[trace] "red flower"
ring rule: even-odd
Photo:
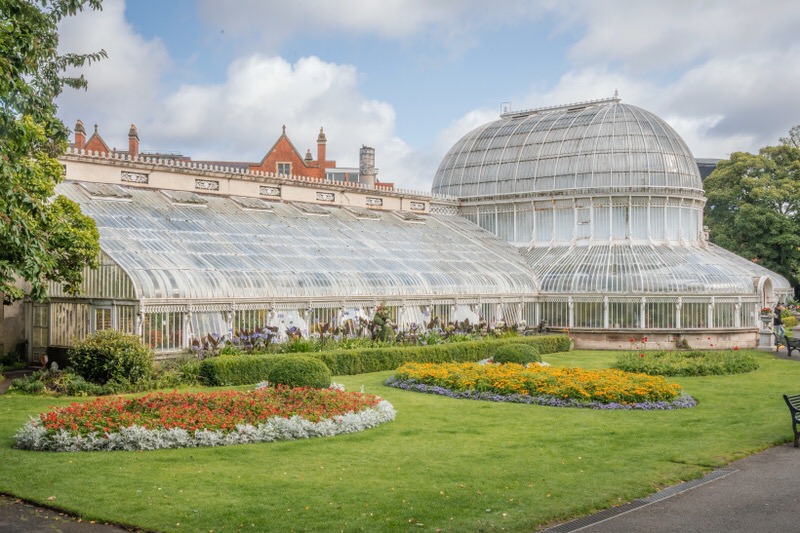
[[[648,340],[648,339],[646,336],[642,338],[642,342],[646,343]]]
[[[634,338],[630,338],[630,342],[633,343],[635,342],[635,339]]]
[[[94,432],[111,433],[132,425],[138,425],[150,429],[160,427],[168,429],[177,427],[182,428],[218,430],[230,430],[240,423],[256,424],[273,416],[288,418],[297,415],[314,422],[377,405],[380,400],[377,396],[326,389],[314,390],[306,389],[266,388],[253,391],[242,392],[228,391],[205,393],[156,393],[133,399],[115,398],[100,398],[84,404],[77,403],[40,415],[48,430],[69,429],[74,433],[87,434]]]
[[[738,346],[734,346],[733,350],[736,351],[740,350],[739,349],[739,347]]]
[[[640,353],[640,357],[642,358],[646,356],[645,355],[644,353]]]

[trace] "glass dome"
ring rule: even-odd
[[[460,215],[518,247],[540,284],[544,319],[562,326],[611,327],[618,323],[637,328],[655,324],[671,329],[681,322],[679,308],[696,306],[694,325],[723,324],[706,316],[706,306],[735,305],[726,325],[753,324],[754,307],[760,302],[772,302],[791,293],[791,286],[785,278],[707,242],[703,226],[704,199],[701,174],[689,147],[667,123],[652,113],[614,98],[517,112],[505,112],[501,117],[466,134],[445,155],[434,178],[432,193],[457,197]],[[615,306],[620,306],[634,318],[613,318]],[[646,310],[650,304],[666,307],[653,314]],[[664,320],[653,322],[656,314]]]
[[[649,112],[634,106],[621,103],[618,98],[502,114],[500,119],[473,130],[458,141],[447,153],[438,169],[433,182],[432,193],[457,197],[463,200],[491,197],[552,196],[568,193],[612,193],[622,190],[629,192],[658,190],[693,197],[702,197],[702,180],[693,155],[679,135],[663,120]]]

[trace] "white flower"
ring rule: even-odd
[[[149,430],[139,426],[125,427],[118,432],[102,435],[92,433],[86,436],[73,435],[63,429],[49,436],[40,419],[32,418],[15,435],[15,446],[22,449],[56,451],[141,450],[207,446],[218,446],[331,436],[362,431],[393,420],[397,413],[388,401],[382,400],[373,408],[368,408],[356,413],[351,412],[334,418],[312,422],[297,416],[287,419],[276,416],[257,426],[246,424],[237,425],[234,430],[227,433],[221,431],[197,430],[193,433],[178,428]]]

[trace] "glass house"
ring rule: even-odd
[[[94,218],[101,236],[101,268],[87,271],[80,298],[66,296],[58,285],[51,285],[47,302],[32,304],[33,347],[36,354],[63,347],[97,329],[113,328],[141,335],[146,343],[159,353],[186,350],[192,341],[213,332],[222,335],[244,328],[275,326],[282,333],[295,326],[306,336],[324,323],[356,332],[360,319],[370,319],[379,303],[388,307],[393,321],[402,328],[426,324],[435,316],[443,322],[470,320],[521,322],[525,302],[534,301],[539,288],[523,258],[512,247],[460,216],[402,210],[382,210],[353,205],[329,205],[300,201],[269,201],[262,198],[69,180],[58,185],[57,192],[79,203],[83,212]],[[109,161],[93,161],[105,167]]]
[[[458,197],[460,215],[517,247],[540,284],[536,315],[553,327],[567,329],[583,339],[583,345],[614,346],[646,331],[651,341],[663,344],[682,339],[699,347],[709,344],[751,344],[760,308],[788,298],[793,290],[785,278],[708,242],[702,223],[705,200],[698,165],[687,145],[667,123],[648,111],[623,103],[616,98],[509,113],[466,134],[449,150],[436,172],[432,193]]]
[[[661,118],[616,98],[508,113],[464,135],[445,155],[434,177],[432,194],[304,176],[288,176],[234,164],[228,167],[180,159],[73,148],[61,158],[66,177],[56,191],[77,202],[98,224],[101,268],[86,271],[81,295],[73,298],[52,284],[47,301],[24,303],[28,357],[61,351],[91,332],[110,327],[137,334],[159,354],[185,351],[201,336],[266,326],[312,334],[326,324],[355,334],[383,303],[400,329],[420,327],[433,320],[539,325],[570,333],[578,347],[619,348],[647,338],[648,347],[755,347],[759,342],[759,308],[787,299],[793,290],[785,278],[709,243],[702,224],[705,200],[697,162],[680,136]]]

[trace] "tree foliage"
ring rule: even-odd
[[[82,214],[77,204],[61,196],[54,198],[56,184],[61,181],[63,169],[57,157],[65,152],[69,131],[56,116],[55,100],[65,87],[82,88],[87,85],[83,76],[73,77],[66,75],[67,69],[78,68],[107,56],[104,51],[88,54],[59,54],[57,50],[59,38],[57,25],[63,18],[77,14],[87,5],[93,9],[100,9],[102,0],[0,0],[0,289],[6,304],[25,296],[17,281],[23,280],[29,284],[32,298],[41,299],[46,296],[46,282],[51,281],[62,283],[68,292],[76,294],[82,281],[82,273],[85,266],[95,267],[99,251],[97,230],[93,220]]]
[[[712,242],[785,276],[797,290],[800,285],[800,149],[787,142],[782,145],[763,147],[757,155],[739,152],[732,154],[729,160],[720,161],[714,171],[704,182],[707,200],[705,218]]]

